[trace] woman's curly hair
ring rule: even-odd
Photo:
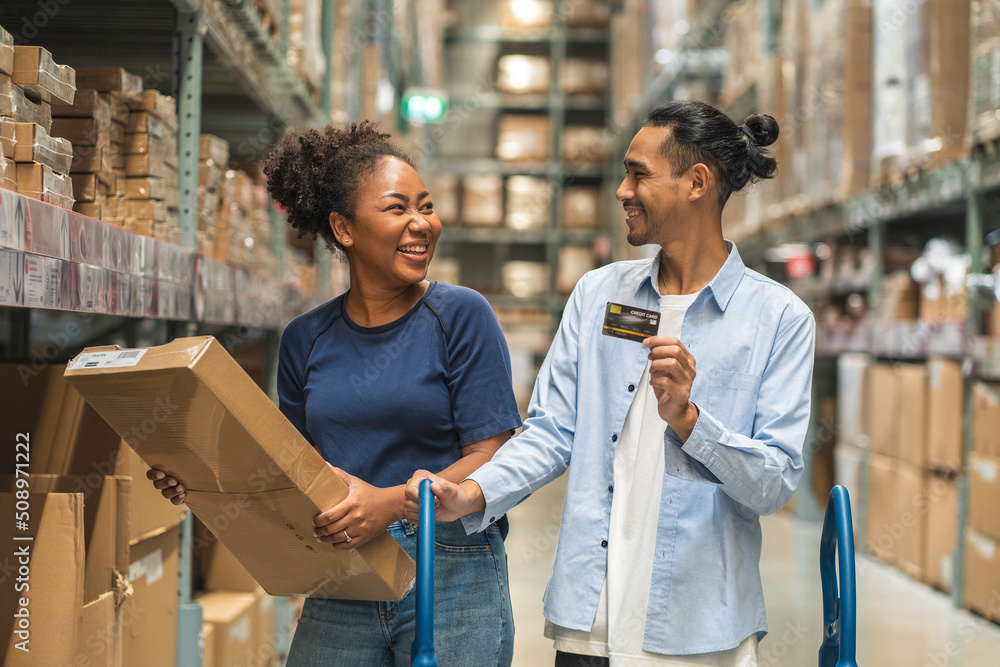
[[[349,219],[354,219],[357,187],[374,170],[381,159],[387,156],[397,157],[414,167],[412,159],[388,139],[390,135],[379,132],[376,123],[364,121],[341,128],[329,124],[322,132],[312,129],[289,133],[275,144],[263,161],[263,170],[267,178],[267,189],[274,200],[286,210],[289,222],[299,233],[299,237],[308,234],[321,237],[330,251],[344,250],[335,237],[329,223],[330,213],[337,212]]]

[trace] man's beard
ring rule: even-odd
[[[629,231],[626,239],[629,244],[635,247],[646,245],[652,243],[652,239],[659,230],[659,226],[651,224],[649,218],[646,216],[646,227],[641,226]],[[647,215],[644,209],[643,216]]]

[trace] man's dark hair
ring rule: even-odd
[[[263,161],[263,170],[268,179],[267,188],[274,200],[286,210],[289,222],[299,233],[299,237],[308,234],[321,237],[330,251],[343,250],[330,228],[329,219],[331,213],[336,212],[352,220],[355,214],[356,192],[363,179],[372,173],[382,159],[388,156],[398,158],[413,166],[413,161],[369,120],[339,128],[329,124],[322,133],[312,129],[287,134],[276,143]]]
[[[775,143],[779,133],[778,123],[773,117],[763,114],[750,114],[742,127],[738,126],[723,112],[703,102],[686,100],[669,102],[651,111],[642,125],[654,127],[666,127],[671,130],[660,146],[661,154],[671,162],[674,177],[679,177],[697,163],[704,163],[714,175],[718,185],[719,208],[724,206],[731,194],[744,188],[747,184],[774,177],[777,162],[765,148]]]

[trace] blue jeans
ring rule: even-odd
[[[499,529],[493,524],[484,532],[466,535],[460,521],[448,523],[436,522],[434,633],[435,653],[439,667],[497,666],[509,667],[512,661],[514,628],[508,584],[507,559]],[[307,599],[291,645],[287,667],[411,667],[410,649],[415,635],[415,591],[411,590],[400,602],[385,602]],[[409,522],[401,521],[388,526],[389,532],[412,558],[416,556],[416,534]]]

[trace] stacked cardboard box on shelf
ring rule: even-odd
[[[202,134],[199,141],[198,229],[199,253],[205,256],[216,257],[216,239],[218,235],[217,221],[223,189],[223,184],[229,160],[229,146],[227,141],[212,135]]]
[[[462,179],[462,197],[461,212],[463,224],[474,226],[498,227],[503,223],[503,181],[501,176],[497,174],[467,174]]]
[[[541,162],[549,159],[550,151],[551,123],[548,116],[523,114],[502,114],[498,121],[498,141],[496,151],[497,158],[504,161],[525,162]]]
[[[547,30],[551,27],[553,14],[553,5],[551,0],[503,0],[499,3],[500,21],[501,27],[513,31],[540,31]]]
[[[177,184],[178,153],[177,148],[177,117],[174,99],[152,90],[145,90],[140,102],[133,104],[125,130],[124,142],[126,179],[124,227],[134,232],[175,242],[179,241],[177,218],[179,199]]]
[[[497,70],[498,68],[497,87],[501,92],[518,93],[545,93],[549,92],[550,70],[550,61],[547,57],[516,54],[502,56],[498,59]]]
[[[547,179],[525,176],[510,176],[506,182],[506,190],[507,200],[505,222],[505,226],[512,229],[543,229],[548,227],[551,215],[552,187]]]
[[[609,69],[606,61],[588,58],[568,58],[562,62],[560,74],[560,89],[563,94],[570,95],[605,95],[608,89],[609,79]]]
[[[969,53],[954,46],[968,44],[970,35],[970,0],[928,0],[914,5],[911,11],[902,11],[893,0],[873,0],[875,25],[891,28],[874,31],[874,68],[872,117],[874,122],[871,183],[874,187],[902,180],[908,171],[935,167],[964,156],[969,102]]]
[[[109,195],[115,191],[115,175],[111,161],[111,128],[112,122],[110,105],[95,89],[77,89],[73,104],[58,104],[53,106],[55,131],[61,136],[73,138],[73,153],[70,175],[73,182],[75,198],[74,210],[97,219],[103,219]]]
[[[1000,140],[1000,120],[995,113],[1000,107],[1000,88],[993,83],[1000,79],[1000,3],[995,0],[981,0],[971,4],[971,31],[970,36],[971,54],[969,92],[970,123],[968,135],[968,144],[975,145]]]
[[[1000,621],[1000,607],[994,593],[1000,585],[1000,523],[996,510],[1000,497],[1000,399],[1000,384],[993,382],[976,382],[973,388],[973,451],[968,464],[969,485],[968,494],[969,511],[965,550],[965,603],[967,607],[995,621]]]
[[[765,52],[763,41],[764,31],[764,3],[759,0],[749,0],[734,6],[729,15],[729,22],[723,38],[723,47],[728,54],[735,54],[726,70],[723,89],[720,95],[720,103],[725,107],[731,107],[739,101],[741,97],[751,91],[752,86],[760,80],[763,66],[762,59]]]
[[[599,217],[598,212],[600,208],[600,193],[599,188],[592,186],[580,186],[574,185],[564,187],[561,194],[560,227],[565,228],[595,229],[598,225]]]
[[[561,146],[561,154],[564,161],[580,167],[591,167],[607,162],[610,158],[612,146],[612,134],[602,126],[574,126],[565,127],[562,135]]]

